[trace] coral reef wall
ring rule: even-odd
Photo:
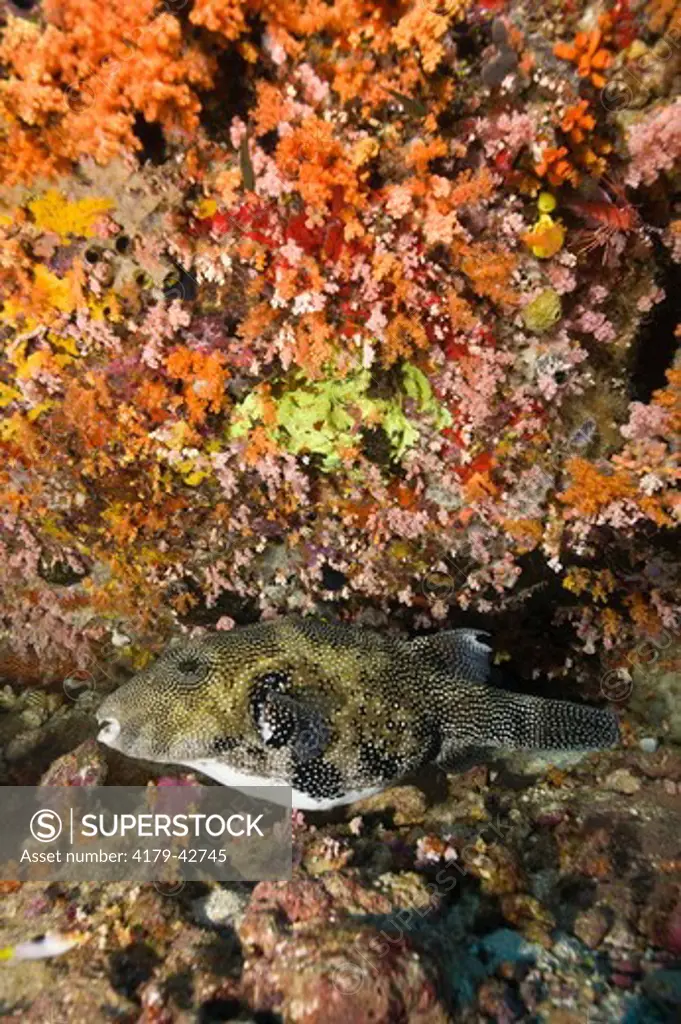
[[[581,0],[421,0],[388,2],[297,0],[46,1],[0,7],[0,124],[3,186],[0,201],[0,676],[36,683],[119,664],[139,668],[173,631],[225,627],[288,611],[316,611],[358,621],[421,628],[472,621],[496,626],[509,649],[527,651],[532,667],[559,676],[593,674],[594,652],[605,653],[611,680],[633,646],[679,627],[675,567],[681,367],[674,357],[680,322],[681,207],[676,197],[681,163],[681,4],[660,0],[586,4]]]

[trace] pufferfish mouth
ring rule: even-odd
[[[180,763],[188,754],[187,750],[164,746],[159,747],[154,741],[154,737],[143,728],[132,727],[119,718],[116,707],[107,707],[105,702],[95,715],[99,727],[97,735],[97,741],[129,757],[149,761],[159,761],[163,763]]]
[[[98,741],[113,748],[117,746],[117,741],[121,731],[121,726],[118,720],[114,717],[102,715],[102,716],[97,715],[97,719],[100,726],[97,737]]]

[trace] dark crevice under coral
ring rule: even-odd
[[[181,266],[175,263],[175,269],[168,274],[164,280],[163,285],[163,291],[164,297],[167,301],[178,300],[188,302],[192,302],[197,298],[198,290],[196,279]]]
[[[254,99],[254,92],[249,83],[247,61],[237,52],[232,48],[218,52],[216,58],[217,66],[213,87],[208,93],[199,94],[201,105],[200,122],[208,138],[220,141],[226,137],[228,126],[234,117],[247,118]]]
[[[148,162],[155,166],[163,164],[168,157],[167,143],[161,125],[155,122],[150,122],[141,114],[137,114],[134,121],[133,132],[142,145],[142,149],[139,154],[139,158],[142,163]]]
[[[188,576],[168,587],[167,599],[170,600],[181,595],[188,595],[193,601],[190,610],[180,617],[185,625],[198,626],[212,626],[223,616],[231,617],[238,625],[246,625],[259,621],[260,615],[256,601],[251,597],[246,598],[230,591],[222,591],[216,602],[209,607],[199,583]]]
[[[652,236],[658,270],[658,282],[666,294],[661,302],[654,306],[641,325],[635,343],[629,391],[632,400],[648,403],[655,391],[664,387],[666,382],[666,371],[672,366],[678,345],[678,339],[675,330],[681,318],[681,266],[670,259],[669,255],[657,238]]]

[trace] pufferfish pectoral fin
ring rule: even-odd
[[[330,734],[326,721],[319,710],[291,695],[270,689],[261,700],[258,706],[256,716],[256,725],[266,746],[275,747],[289,746],[298,760],[304,762],[320,756],[325,750],[329,740]]]
[[[463,628],[452,630],[447,630],[431,636],[417,638],[411,642],[411,649],[439,669],[449,674],[464,678],[471,683],[487,683],[490,677],[492,648],[485,640],[490,634],[480,629]]]

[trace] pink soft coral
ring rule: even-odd
[[[627,175],[627,183],[635,187],[644,184],[652,184],[663,171],[671,171],[681,156],[681,98],[673,103],[654,111],[631,129],[628,139],[628,146],[632,158]]]

